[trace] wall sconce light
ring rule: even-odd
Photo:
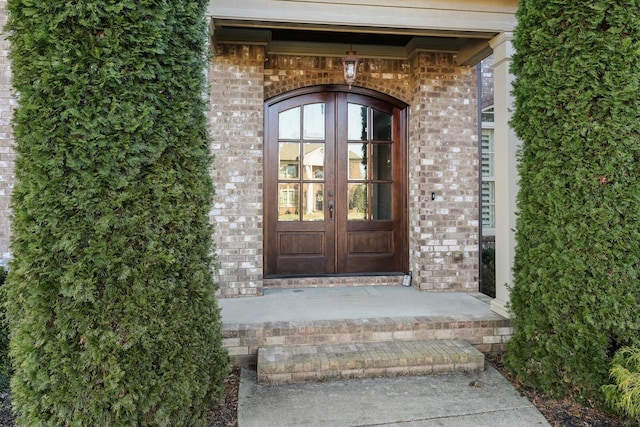
[[[348,50],[345,57],[342,58],[342,62],[344,70],[344,75],[345,81],[349,86],[350,90],[357,77],[358,67],[361,61],[356,55],[355,57],[356,52],[352,50]]]

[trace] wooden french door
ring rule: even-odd
[[[406,109],[401,105],[365,93],[343,92],[332,86],[333,90],[302,94],[268,102],[265,111],[265,276],[400,272],[407,270],[406,237],[406,160],[405,135]]]

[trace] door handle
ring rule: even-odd
[[[330,200],[328,204],[329,210],[329,219],[331,223],[333,220],[333,216],[334,204],[333,200]]]

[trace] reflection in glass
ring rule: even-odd
[[[372,220],[392,220],[392,184],[373,184],[372,205]]]
[[[482,132],[481,158],[482,172],[482,177],[495,177],[494,164],[495,164],[494,157],[494,129],[483,129]]]
[[[303,179],[308,180],[324,180],[324,144],[320,143],[304,143],[303,146],[304,153],[303,162]]]
[[[297,179],[299,176],[299,164],[300,155],[299,150],[300,144],[296,143],[279,143],[279,179]]]
[[[300,139],[300,106],[292,109],[284,111],[279,113],[279,132],[278,139]]]
[[[391,129],[392,117],[390,114],[384,113],[373,109],[373,140],[382,141],[391,141]]]
[[[361,105],[348,103],[348,140],[356,140],[367,141],[367,107]]]
[[[304,205],[303,218],[304,221],[324,221],[324,185],[320,183],[305,183],[303,186],[303,207]]]
[[[482,177],[492,177],[495,175],[494,168],[494,154],[483,151],[481,156],[482,172]]]
[[[495,228],[495,182],[491,181],[486,181],[482,183],[482,226],[489,228]]]
[[[368,205],[367,184],[348,184],[348,220],[368,220]]]
[[[299,192],[300,188],[299,184],[287,183],[280,183],[278,186],[278,221],[299,221]]]
[[[367,179],[367,144],[357,143],[348,143],[348,178],[354,180],[360,180]]]
[[[373,144],[373,157],[372,161],[373,177],[374,180],[392,180],[392,148],[391,144]]]
[[[325,140],[325,106],[322,102],[317,104],[313,104],[305,105],[303,113],[304,119],[303,138],[309,140]]]

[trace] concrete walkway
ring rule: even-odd
[[[447,427],[512,427],[549,426],[548,422],[532,404],[515,390],[510,383],[489,365],[485,371],[477,374],[426,376],[351,380],[334,382],[297,384],[282,386],[262,386],[257,384],[255,372],[243,369],[239,393],[238,427],[344,427],[350,426]]]

